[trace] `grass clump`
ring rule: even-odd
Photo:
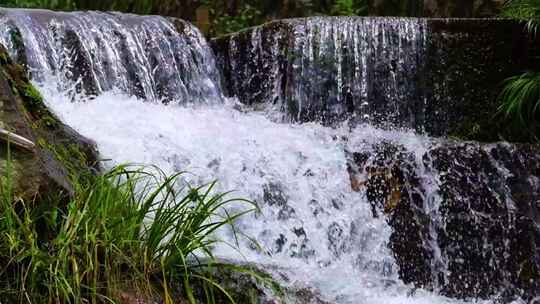
[[[0,290],[0,297],[3,303],[116,303],[128,294],[149,302],[158,299],[164,303],[173,303],[181,297],[191,303],[196,303],[195,293],[203,303],[212,303],[216,293],[234,303],[233,297],[213,279],[211,274],[214,261],[211,248],[218,240],[213,237],[213,233],[222,227],[233,224],[235,220],[252,209],[232,214],[225,213],[222,208],[234,202],[250,202],[240,199],[228,199],[229,193],[214,194],[215,183],[198,187],[185,187],[179,190],[181,173],[167,176],[155,168],[136,168],[129,166],[119,166],[85,183],[75,183],[75,193],[67,204],[54,197],[38,203],[15,200],[12,191],[12,170],[8,169],[4,174],[0,186]]]

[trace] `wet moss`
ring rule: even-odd
[[[13,94],[20,97],[23,102],[25,112],[31,116],[34,128],[37,129],[41,127],[45,127],[49,129],[59,128],[60,126],[59,120],[53,116],[44,103],[42,95],[30,82],[26,75],[25,69],[21,66],[13,63],[5,51],[0,51],[0,58],[7,58],[2,60],[2,65],[5,70],[4,74],[10,83]]]
[[[93,171],[91,166],[88,165],[92,162],[88,158],[87,153],[78,145],[73,143],[65,144],[52,144],[48,142],[43,138],[39,138],[37,141],[37,145],[41,148],[50,151],[55,158],[67,171],[69,180],[77,181],[79,183],[83,182],[93,176]]]
[[[223,264],[214,264],[215,268],[209,275],[224,288],[233,299],[238,303],[254,304],[261,303],[261,299],[267,297],[278,300],[279,299],[281,303],[286,297],[285,290],[278,282],[274,280],[270,274],[254,265],[240,265],[225,263]],[[196,296],[202,299],[205,297],[205,282],[195,282],[194,287]],[[217,304],[228,302],[227,297],[223,294],[215,294]]]
[[[35,117],[39,119],[39,125],[40,125],[49,129],[54,129],[59,127],[59,122],[57,118],[53,117],[49,110],[46,107],[43,101],[41,94],[32,84],[28,83],[24,83],[20,85],[20,94],[23,100],[25,105],[25,109]]]
[[[1,52],[0,55],[0,64],[5,65],[3,64],[8,64],[9,62],[9,57],[7,53],[5,53]]]

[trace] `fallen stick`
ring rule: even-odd
[[[21,148],[32,151],[35,147],[35,146],[34,142],[33,142],[28,139],[14,133],[1,128],[0,129],[0,140],[7,142]]]

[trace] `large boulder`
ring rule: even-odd
[[[53,114],[47,109],[39,93],[29,81],[27,76],[28,72],[21,66],[16,64],[11,60],[4,47],[0,45],[0,127],[5,135],[0,140],[0,177],[5,185],[11,179],[15,198],[30,201],[60,192],[68,195],[73,193],[72,178],[81,178],[97,169],[97,153],[94,145],[90,140],[86,139],[64,124]],[[16,143],[16,137],[21,137],[30,142],[27,146]]]
[[[385,216],[393,231],[389,243],[398,264],[400,276],[406,283],[411,283],[419,287],[438,290],[449,296],[467,298],[499,296],[503,298],[518,296],[530,299],[540,294],[540,147],[532,145],[493,144],[485,145],[472,142],[463,143],[439,140],[433,143],[423,152],[413,151],[400,144],[385,142],[374,145],[372,150],[360,152],[350,152],[349,171],[353,189],[366,193],[367,200],[372,204],[374,216]]]

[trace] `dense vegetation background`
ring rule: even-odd
[[[484,17],[497,15],[506,0],[457,0],[449,1],[427,0],[159,0],[12,0],[0,0],[0,6],[43,8],[66,10],[112,10],[144,14],[156,14],[177,17],[194,22],[208,35],[213,36],[236,31],[243,28],[259,24],[269,20],[293,17],[303,17],[317,15],[369,15],[392,16],[421,16],[444,17]]]
[[[151,0],[13,0],[0,0],[0,6],[39,8],[47,8],[65,10],[111,10],[144,14],[157,14],[177,17],[187,20],[194,21],[201,18],[207,20],[197,20],[203,23],[208,23],[207,34],[216,35],[232,32],[270,20],[280,18],[309,16],[316,15],[367,15],[367,0],[163,0],[159,1]]]

